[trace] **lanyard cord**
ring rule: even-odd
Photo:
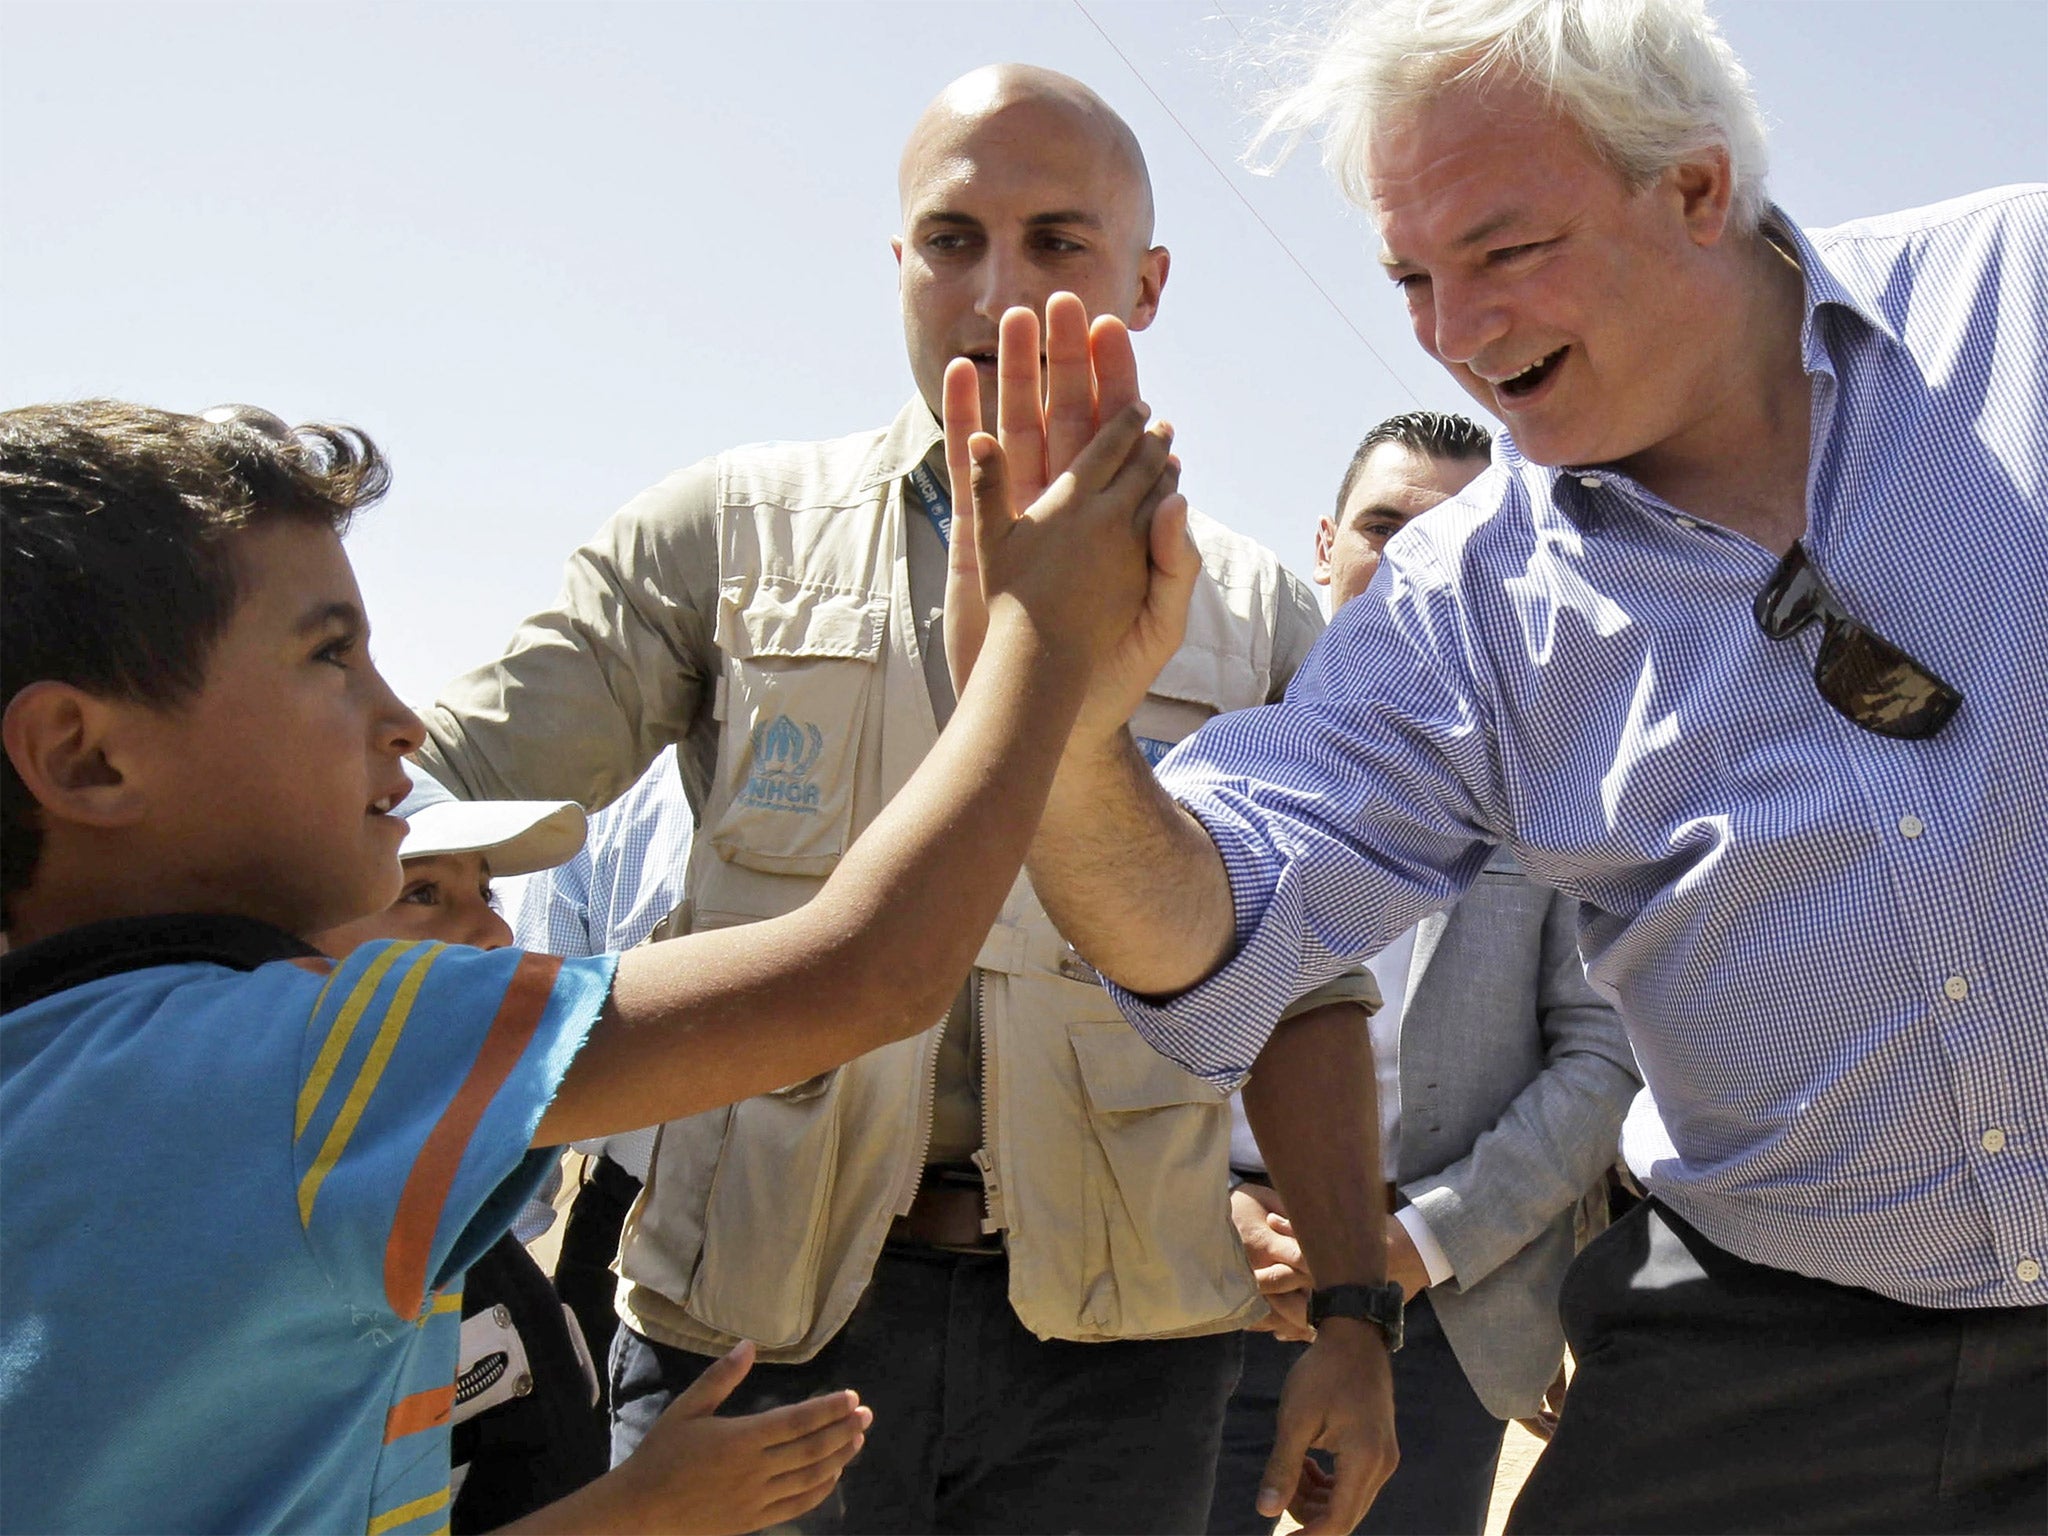
[[[950,549],[950,533],[953,519],[951,495],[922,462],[911,468],[907,476],[908,482],[944,546]]]

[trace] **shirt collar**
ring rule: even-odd
[[[914,395],[884,432],[865,485],[869,489],[900,478],[919,462],[928,460],[934,449],[944,443],[943,429],[920,395]]]
[[[106,920],[72,928],[0,957],[0,1008],[8,1012],[55,993],[105,977],[155,966],[189,963],[210,963],[247,971],[276,960],[317,956],[319,952],[287,932],[253,919],[231,915],[165,914]]]
[[[1863,274],[1850,267],[1831,265],[1820,247],[1777,204],[1770,205],[1760,223],[1764,234],[1790,249],[1800,268],[1806,295],[1801,335],[1803,360],[1808,372],[1834,371],[1818,326],[1822,306],[1847,312],[1895,345],[1903,344],[1884,314],[1876,291],[1863,282]]]

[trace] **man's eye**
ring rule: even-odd
[[[1425,273],[1407,273],[1393,276],[1392,280],[1397,287],[1408,293],[1416,293],[1430,281]]]
[[[437,882],[431,881],[419,881],[408,885],[399,898],[400,903],[427,906],[438,906],[440,902],[440,894]]]
[[[315,661],[346,669],[357,646],[354,637],[339,637],[322,644],[312,656]]]
[[[1538,241],[1499,248],[1489,252],[1489,260],[1495,263],[1510,262],[1543,249],[1553,242],[1547,241]]]
[[[1055,254],[1063,255],[1081,253],[1086,247],[1080,242],[1063,236],[1049,235],[1041,238],[1038,242],[1039,249]]]

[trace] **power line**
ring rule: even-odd
[[[1398,373],[1254,205],[1127,54],[1088,9],[1083,0],[1071,2],[1129,70],[1251,216],[1349,330],[1412,402],[1423,403]],[[1244,39],[1228,15],[1223,19]]]

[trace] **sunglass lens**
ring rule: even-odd
[[[1854,623],[1833,623],[1816,662],[1815,682],[1823,696],[1836,709],[1857,724],[1874,732],[1899,739],[1924,739],[1938,732],[1960,704],[1962,696],[1889,642]]]
[[[1795,542],[1770,581],[1755,600],[1755,619],[1766,638],[1778,641],[1796,633],[1820,613],[1823,588],[1801,545]]]

